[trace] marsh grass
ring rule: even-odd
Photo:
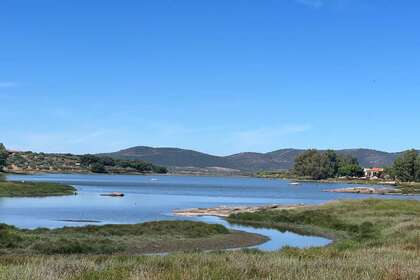
[[[0,280],[22,279],[41,280],[54,280],[58,279],[69,280],[97,280],[152,279],[235,279],[239,280],[248,279],[341,279],[386,280],[409,279],[418,280],[420,263],[419,255],[412,251],[384,248],[368,249],[363,249],[347,252],[337,252],[331,249],[316,255],[303,257],[299,254],[291,254],[286,250],[274,253],[257,253],[244,251],[216,253],[184,253],[171,255],[163,257],[158,256],[138,257],[78,257],[72,256],[13,258],[0,258]]]
[[[73,195],[76,193],[76,189],[71,186],[53,183],[41,182],[22,182],[4,181],[0,180],[0,197],[37,197],[50,196]]]
[[[43,228],[32,230],[24,230],[0,223],[0,254],[18,254],[22,255],[35,254],[47,255],[64,254],[130,254],[156,253],[165,252],[201,249],[206,250],[214,248],[230,248],[254,245],[266,241],[266,237],[242,232],[231,232],[222,225],[188,221],[161,221],[130,225],[107,225],[101,226],[67,227],[56,229],[47,229]]]
[[[297,279],[301,280],[336,279],[385,280],[420,279],[420,201],[376,200],[370,199],[359,201],[344,201],[331,203],[318,207],[311,207],[286,211],[273,210],[250,214],[243,214],[230,217],[231,220],[240,221],[281,228],[288,225],[303,229],[310,229],[334,235],[336,239],[332,245],[320,248],[299,249],[287,247],[277,252],[267,253],[252,249],[233,251],[178,253],[165,256],[10,256],[0,257],[0,279],[56,280],[131,279],[180,279]]]

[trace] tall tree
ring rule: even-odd
[[[336,176],[338,172],[339,166],[339,158],[334,150],[328,150],[323,154],[324,160],[325,161],[322,165],[327,169],[325,170],[327,178],[332,178]]]
[[[393,168],[394,169],[394,173],[397,179],[405,182],[416,181],[420,172],[419,161],[419,156],[417,151],[413,149],[406,152],[395,160]]]
[[[360,177],[363,176],[363,169],[361,168],[357,159],[349,155],[341,155],[339,158],[339,162],[338,164],[339,166],[337,175],[340,176],[356,177]]]
[[[330,170],[330,166],[327,155],[323,154],[316,150],[308,150],[302,154],[297,157],[295,161],[294,171],[297,175],[302,176],[309,177],[316,180],[328,178],[328,174]]]
[[[352,176],[360,177],[364,172],[354,157],[337,155],[336,151],[329,150],[325,152],[320,152],[316,150],[308,150],[297,157],[295,161],[294,172],[297,176],[309,177],[316,180],[330,178],[334,178],[338,176]]]
[[[6,165],[7,157],[8,157],[8,153],[4,145],[2,144],[4,143],[0,143],[0,173]]]
[[[416,160],[415,163],[415,181],[419,182],[420,180],[420,155],[418,155]]]

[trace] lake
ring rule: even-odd
[[[297,186],[290,185],[287,180],[275,180],[254,178],[232,177],[159,176],[113,175],[44,174],[39,175],[10,175],[6,177],[10,180],[25,181],[44,181],[64,183],[75,186],[78,191],[78,196],[73,196],[34,198],[0,198],[0,222],[23,228],[81,226],[89,223],[69,222],[69,220],[86,220],[93,221],[97,224],[141,223],[146,221],[187,219],[223,224],[229,228],[258,233],[268,236],[272,240],[256,247],[263,250],[275,250],[286,245],[299,247],[320,246],[327,245],[330,241],[324,238],[309,236],[304,236],[290,232],[282,232],[271,229],[263,229],[229,224],[225,220],[214,217],[196,217],[192,218],[176,217],[171,213],[175,209],[206,207],[213,207],[223,205],[299,204],[312,205],[321,204],[332,200],[383,197],[379,195],[346,194],[322,192],[322,190],[349,186],[345,184],[331,184],[303,183]],[[101,193],[121,192],[126,195],[120,198],[99,196]],[[401,197],[393,196],[385,196],[388,198],[420,199],[420,196]]]

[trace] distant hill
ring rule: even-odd
[[[101,156],[108,156],[120,159],[129,159],[144,160],[159,165],[176,168],[185,167],[203,168],[214,167],[227,168],[227,169],[247,171],[257,171],[264,170],[269,171],[290,169],[294,163],[294,158],[306,150],[292,149],[282,149],[267,153],[252,153],[248,152],[225,156],[216,156],[191,150],[175,148],[158,148],[139,146],[126,149],[114,153],[98,154]],[[357,158],[363,167],[382,167],[392,165],[396,157],[402,153],[390,153],[368,149],[346,149],[336,151],[337,153],[350,155]]]
[[[157,162],[164,166],[179,167],[198,167],[202,168],[207,167],[225,167],[225,159],[222,157],[215,156],[195,151],[176,148],[155,148],[142,146],[138,146],[122,150],[114,153],[104,154],[98,154],[120,159],[141,159],[152,163]]]

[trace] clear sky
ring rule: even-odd
[[[420,147],[420,2],[415,0],[150,0],[1,0],[0,5],[0,142],[13,149],[54,152],[92,153],[112,151],[136,145],[165,146],[188,148],[220,155],[246,151],[264,152],[286,147],[305,148],[372,148],[391,151]]]

